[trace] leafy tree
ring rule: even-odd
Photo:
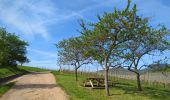
[[[115,9],[113,13],[104,13],[104,15],[102,16],[98,16],[98,22],[90,24],[89,23],[87,27],[84,22],[81,23],[82,30],[80,31],[82,35],[81,37],[84,43],[84,45],[87,49],[86,50],[85,55],[93,58],[93,59],[98,61],[103,67],[105,71],[105,83],[106,95],[109,96],[108,77],[108,75],[109,67],[113,66],[115,67],[120,65],[123,63],[119,58],[121,57],[117,56],[117,55],[121,54],[123,51],[122,47],[121,47],[124,42],[128,41],[134,36],[132,32],[131,24],[131,17],[134,12],[134,10],[129,10],[130,0],[128,2],[128,3],[127,7],[123,10],[119,10]]]
[[[22,62],[27,60],[26,53],[26,46],[28,46],[28,43],[22,40],[20,40],[20,38],[14,34],[7,32],[4,28],[0,28],[0,66],[16,65],[18,61],[19,62]]]
[[[30,61],[27,57],[24,56],[19,58],[20,59],[19,62],[21,65],[21,66],[25,63],[29,63]]]
[[[70,65],[75,67],[75,72],[76,82],[78,79],[77,72],[78,70],[82,65],[91,63],[91,62],[90,58],[83,56],[83,51],[84,53],[83,47],[81,45],[82,42],[81,41],[79,38],[71,38],[67,40],[64,40],[60,41],[57,45],[58,50],[59,64],[62,65]]]
[[[126,65],[128,66],[128,70],[135,73],[136,74],[137,82],[137,86],[139,91],[143,90],[142,89],[140,79],[140,71],[143,67],[147,67],[147,65],[142,61],[142,58],[147,55],[152,55],[153,57],[153,53],[158,52],[162,52],[165,50],[169,49],[169,44],[165,37],[169,34],[165,26],[158,26],[158,28],[153,28],[153,27],[149,25],[149,21],[148,18],[142,18],[137,15],[136,5],[134,5],[133,9],[133,13],[130,18],[131,19],[130,23],[132,23],[130,27],[131,27],[132,30],[130,31],[132,32],[134,36],[132,37],[131,37],[130,41],[126,41],[122,46],[125,50],[123,55],[127,63]],[[143,62],[143,64],[141,63]]]

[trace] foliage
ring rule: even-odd
[[[126,8],[122,10],[119,10],[115,9],[114,12],[110,13],[104,13],[104,15],[102,16],[98,16],[98,22],[86,26],[84,22],[82,21],[81,25],[82,29],[81,33],[82,35],[81,37],[87,49],[86,55],[91,57],[95,60],[97,60],[101,65],[102,63],[104,70],[105,68],[105,83],[107,94],[108,95],[109,95],[108,91],[107,80],[109,67],[115,67],[120,66],[125,62],[121,59],[119,58],[121,57],[120,55],[124,54],[124,49],[123,47],[124,43],[130,41],[134,38],[136,38],[135,35],[136,34],[134,29],[135,27],[138,32],[138,28],[137,26],[141,19],[137,16],[136,15],[136,5],[134,5],[132,9],[128,8],[130,7],[130,0],[129,0]],[[142,26],[141,29],[143,28]]]
[[[83,54],[84,50],[85,51],[83,46],[81,46],[82,42],[79,38],[68,38],[70,39],[60,41],[56,46],[57,46],[58,50],[58,63],[61,65],[59,66],[64,65],[70,65],[75,67],[76,81],[77,79],[77,71],[82,65],[91,63],[91,59],[89,57],[85,57]]]
[[[20,40],[20,38],[14,34],[7,32],[4,28],[0,28],[0,66],[16,65],[17,62],[24,62],[28,61],[27,57],[26,56],[26,46],[28,46],[28,43],[22,40]]]
[[[158,26],[158,28],[153,28],[153,27],[149,25],[149,21],[148,18],[143,18],[139,17],[136,13],[137,13],[136,6],[135,6],[131,9],[133,9],[132,17],[131,17],[133,21],[131,21],[131,24],[134,26],[131,26],[131,32],[133,33],[133,37],[128,41],[125,42],[122,47],[124,48],[124,53],[122,56],[123,58],[127,63],[123,65],[129,64],[127,66],[129,70],[133,72],[137,75],[137,79],[138,89],[141,90],[142,90],[140,84],[140,71],[143,67],[147,67],[147,66],[143,60],[142,58],[147,55],[151,55],[155,53],[156,52],[162,52],[166,50],[168,50],[170,45],[168,41],[165,37],[170,35],[169,34],[168,31],[165,26],[161,25]]]
[[[57,45],[58,51],[59,63],[65,65],[74,65],[78,67],[84,64],[85,63],[87,63],[88,58],[83,56],[83,47],[81,45],[82,41],[77,38],[69,38],[71,39],[60,41]]]

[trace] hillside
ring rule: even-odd
[[[2,67],[4,68],[0,68],[0,78],[5,78],[6,77],[15,75],[23,72],[23,70],[19,69],[16,67]]]
[[[0,68],[0,78],[3,78],[11,76],[25,72],[38,72],[47,71],[47,70],[39,68],[27,66],[19,66],[15,67],[4,67]]]
[[[159,65],[159,67],[155,65],[156,66],[152,66],[152,68],[150,68],[144,69],[140,71],[141,75],[141,80],[144,80],[150,82],[156,82],[154,81],[165,83],[170,83],[170,74],[169,67],[164,67],[163,64],[161,68]],[[109,70],[109,75],[112,76],[121,78],[125,79],[129,79],[134,80],[136,79],[136,75],[133,73],[124,68],[114,68]],[[100,74],[103,74],[104,73],[102,69],[101,71],[97,72]]]
[[[151,64],[153,65],[149,65],[148,70],[154,72],[170,72],[170,64]]]
[[[19,69],[24,70],[30,72],[38,72],[49,71],[49,70],[35,67],[27,66],[18,66]]]
[[[141,75],[142,74],[149,72],[170,72],[170,64],[152,64],[147,67],[149,68],[146,68],[140,71]],[[113,68],[109,70],[110,75],[111,74],[115,74],[128,75],[133,75],[133,73],[126,69],[122,67],[118,67],[120,68]],[[97,72],[99,72],[100,73],[104,71],[102,70],[101,70]]]

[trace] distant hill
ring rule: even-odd
[[[166,72],[170,72],[170,64],[153,64],[149,65],[147,69],[150,71],[155,72],[162,72],[162,71]]]
[[[147,67],[149,68],[146,68],[140,71],[141,74],[148,72],[170,72],[170,64],[152,64]],[[134,73],[122,67],[118,67],[120,68],[113,68],[109,70],[109,74],[114,74],[129,75],[133,75]],[[103,73],[103,70],[99,70],[101,71],[98,71],[98,73]]]

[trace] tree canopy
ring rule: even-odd
[[[61,65],[70,65],[75,67],[74,70],[75,68],[76,79],[77,81],[77,71],[82,65],[86,64],[91,63],[91,61],[89,57],[84,56],[84,49],[85,49],[82,45],[81,47],[82,41],[78,38],[71,38],[69,39],[60,41],[56,46],[57,46],[58,50],[58,61],[60,62],[57,62]]]
[[[17,36],[13,33],[10,33],[5,30],[7,29],[1,28],[0,29],[0,66],[16,65],[18,61],[19,62],[27,62],[28,60],[28,58],[26,56],[26,46],[28,46],[28,43],[22,40]]]

